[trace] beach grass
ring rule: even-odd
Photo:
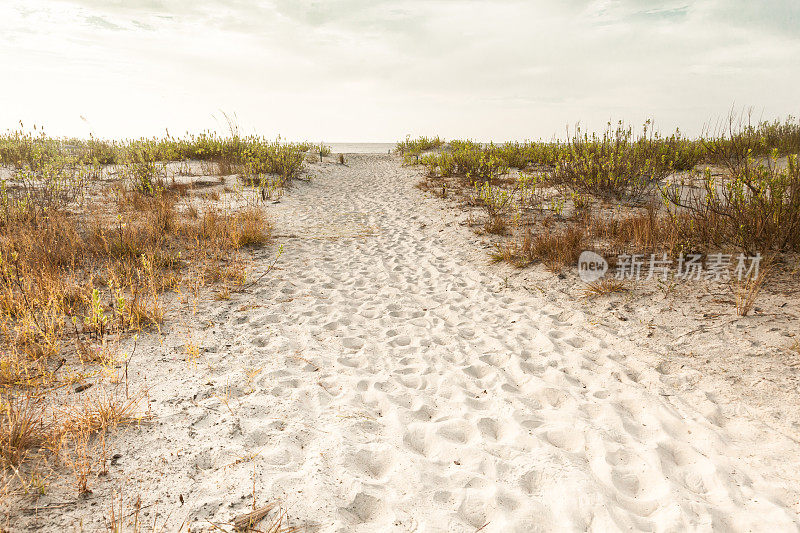
[[[98,450],[98,439],[120,425],[143,423],[149,416],[144,391],[128,390],[127,363],[133,353],[119,347],[138,334],[159,331],[166,315],[181,298],[199,298],[215,287],[229,294],[248,283],[248,248],[269,245],[273,228],[258,203],[263,199],[257,187],[284,187],[302,171],[303,154],[309,147],[250,137],[219,137],[211,134],[179,139],[170,138],[115,141],[56,139],[39,132],[17,131],[0,136],[0,271],[0,462],[4,495],[32,490],[55,460],[73,472],[77,495],[91,492],[91,473],[101,471],[106,458]],[[196,162],[211,162],[216,174],[237,174],[246,184],[227,186],[224,178],[177,181]],[[239,202],[223,202],[220,194],[236,195]]]

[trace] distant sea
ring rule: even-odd
[[[327,146],[329,146],[334,153],[380,153],[385,154],[390,150],[394,149],[396,143],[323,143]]]

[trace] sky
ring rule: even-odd
[[[43,125],[50,135],[115,138],[227,130],[224,114],[235,117],[241,131],[290,140],[388,142],[419,134],[501,141],[561,137],[578,122],[587,130],[602,129],[609,120],[639,124],[650,117],[663,133],[678,127],[688,135],[697,135],[735,109],[751,108],[759,120],[800,116],[800,3],[796,0],[592,0],[490,1],[454,0],[224,0],[4,0],[0,6],[0,130]]]

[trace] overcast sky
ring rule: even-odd
[[[565,0],[519,1],[417,0],[408,1],[358,0],[318,1],[298,0],[4,0],[0,8],[0,129],[38,123],[55,135],[122,137],[219,129],[220,110],[236,114],[243,131],[296,140],[355,141],[395,141],[410,133],[500,140],[551,137],[578,121],[593,129],[618,118],[637,123],[651,116],[664,132],[677,127],[696,135],[707,121],[724,115],[733,106],[751,106],[763,118],[800,114],[800,3],[796,0],[677,0]]]

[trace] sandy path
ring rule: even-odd
[[[796,530],[796,494],[784,478],[797,467],[798,445],[749,421],[732,421],[709,397],[676,393],[669,379],[651,367],[647,356],[594,330],[581,315],[551,306],[533,294],[505,290],[491,271],[476,266],[468,229],[447,226],[440,207],[413,188],[413,173],[388,156],[350,156],[348,166],[318,165],[314,182],[296,186],[279,204],[269,206],[286,249],[275,276],[228,303],[206,302],[198,313],[208,325],[193,332],[204,353],[195,370],[180,360],[185,335],[176,330],[164,344],[142,348],[138,361],[162,361],[138,370],[150,383],[158,424],[120,436],[114,448],[127,450],[112,476],[155,501],[174,524],[191,515],[201,527],[207,519],[222,522],[248,507],[253,479],[261,500],[280,498],[294,520],[311,531],[477,531],[599,530]]]

